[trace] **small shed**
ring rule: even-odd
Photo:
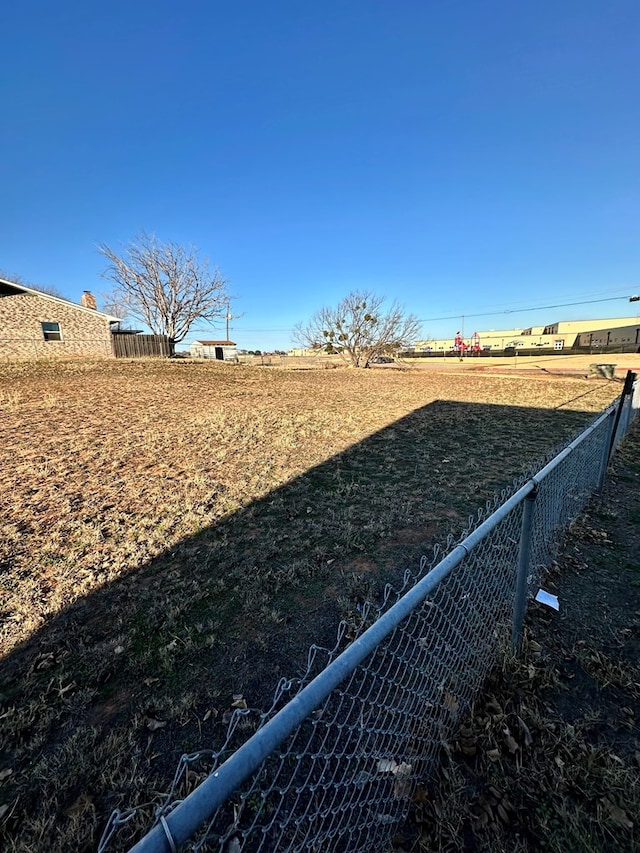
[[[202,340],[192,342],[190,346],[190,355],[194,358],[201,358],[225,361],[238,361],[237,345],[233,342],[229,340]]]

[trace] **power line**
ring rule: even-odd
[[[459,312],[453,315],[440,317],[424,318],[420,319],[420,322],[435,322],[444,320],[459,319],[462,315],[466,318],[472,318],[490,316],[495,316],[499,314],[508,314],[542,310],[548,310],[558,308],[598,303],[612,301],[618,301],[622,299],[628,299],[628,296],[621,296],[590,300],[586,300],[525,308],[496,310],[480,313],[474,313],[470,314]]]
[[[292,328],[278,329],[258,329],[248,328],[230,325],[230,330],[233,330],[245,332],[290,332],[294,330]],[[211,327],[207,328],[199,327],[192,327],[191,331],[207,332],[216,331],[222,331],[222,327]]]
[[[628,295],[588,300],[583,300],[522,308],[495,310],[468,314],[462,311],[450,315],[437,317],[420,318],[419,322],[425,323],[459,319],[463,316],[468,319],[491,316],[504,315],[534,311],[550,310],[558,308],[569,307],[630,299]],[[291,333],[294,328],[264,328],[260,329],[232,326],[231,330],[242,333]],[[193,333],[212,331],[211,326],[207,329],[199,327],[191,329]]]

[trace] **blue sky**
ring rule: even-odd
[[[0,268],[35,283],[53,285],[75,302],[83,289],[106,290],[99,241],[117,248],[143,229],[164,239],[193,244],[222,271],[236,297],[231,337],[243,348],[288,348],[293,324],[358,287],[397,299],[424,320],[424,335],[454,335],[459,321],[434,318],[495,312],[473,321],[479,328],[522,326],[561,319],[635,315],[626,297],[639,291],[640,5],[636,0],[535,0],[324,0],[317,2],[111,1],[103,4],[23,0],[2,5],[3,60],[0,81],[3,132],[0,138]],[[510,314],[505,311],[600,298],[607,302]],[[200,324],[190,337],[203,336]]]

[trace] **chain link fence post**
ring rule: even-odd
[[[525,498],[520,534],[517,577],[515,596],[511,643],[514,654],[519,654],[521,645],[528,590],[528,580],[530,561],[533,515],[538,492],[537,487]]]
[[[597,493],[601,493],[604,487],[612,443],[616,412],[615,408],[612,408],[608,416],[607,426],[604,437],[598,481]]]
[[[625,406],[627,402],[627,398],[632,396],[636,374],[632,371],[628,369],[625,379],[623,388],[616,411],[614,428],[609,447],[609,458],[625,433],[625,419],[622,417],[625,411]]]
[[[629,389],[627,394],[625,411],[624,416],[624,430],[623,434],[626,435],[629,430],[633,417],[633,401],[635,388],[634,386],[636,378],[636,373],[629,371]]]

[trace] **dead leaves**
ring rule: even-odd
[[[446,692],[443,698],[443,706],[449,713],[453,718],[457,718],[460,708],[459,702],[455,695],[452,694],[452,693]]]
[[[145,726],[147,730],[153,733],[167,727],[167,720],[163,720],[158,709],[153,707],[147,707],[144,716]]]
[[[581,532],[583,537],[588,541],[595,543],[612,545],[612,543],[606,530],[584,526]]]
[[[510,753],[513,755],[520,750],[520,746],[515,739],[508,728],[505,728],[504,731],[505,734],[504,743]]]
[[[459,750],[467,757],[474,757],[477,753],[477,740],[472,726],[468,725],[461,726],[457,742]]]
[[[543,648],[541,644],[534,640],[530,639],[527,644],[527,649],[528,653],[532,659],[536,660],[540,660],[542,653]]]
[[[517,716],[516,718],[521,729],[523,736],[524,744],[527,748],[531,746],[533,742],[533,738],[531,732],[529,728],[520,716]]]
[[[522,751],[530,748],[533,743],[533,736],[530,728],[521,715],[512,713],[508,714],[496,697],[489,695],[475,710],[471,718],[461,725],[456,742],[456,748],[467,760],[485,756],[492,763],[500,761],[503,755],[514,756],[519,764]]]
[[[633,821],[630,820],[627,814],[624,810],[613,803],[608,797],[605,796],[600,799],[600,802],[604,808],[608,816],[619,826],[627,830],[633,829],[634,825]]]
[[[393,788],[394,792],[394,796],[398,799],[408,796],[411,786],[411,781],[412,765],[404,762],[398,763],[394,760],[386,759],[380,759],[377,763],[377,772],[385,774],[391,774],[394,778]]]
[[[471,813],[473,820],[473,827],[475,831],[488,829],[501,833],[517,821],[517,813],[506,794],[493,786],[489,786],[485,792],[479,796],[478,801],[471,807]]]
[[[522,758],[521,753],[523,749],[527,749],[533,745],[533,738],[530,728],[519,715],[513,715],[510,719],[512,728],[507,725],[503,728],[504,740],[504,744],[510,754],[516,758],[516,762],[519,768]],[[517,730],[514,726],[514,720],[517,725]]]
[[[213,717],[213,720],[217,719],[219,713],[217,708],[213,707],[208,709],[205,713],[202,718],[202,722],[206,722]]]
[[[559,821],[564,827],[568,814],[574,815],[577,803],[581,811],[580,823],[585,832],[593,832],[596,825],[606,825],[622,837],[636,830],[637,799],[625,793],[635,788],[634,775],[640,765],[640,751],[628,758],[589,743],[581,719],[574,724],[565,723],[545,701],[540,688],[546,686],[548,670],[556,654],[555,646],[545,644],[544,659],[542,645],[530,640],[525,646],[529,661],[517,661],[508,681],[506,671],[489,679],[493,693],[485,694],[462,721],[452,748],[444,745],[448,763],[442,770],[437,792],[431,791],[419,803],[415,798],[416,821],[425,823],[422,839],[434,833],[434,820],[437,825],[437,847],[426,844],[423,850],[444,850],[450,837],[460,839],[466,830],[479,847],[500,835],[521,838],[536,837]],[[594,669],[612,674],[611,663],[602,652],[585,649],[585,656]],[[632,700],[617,709],[619,717],[633,727],[639,715]],[[469,778],[486,782],[482,791],[471,804],[467,799]],[[567,838],[575,840],[572,827],[567,824]],[[530,678],[527,667],[534,671]]]

